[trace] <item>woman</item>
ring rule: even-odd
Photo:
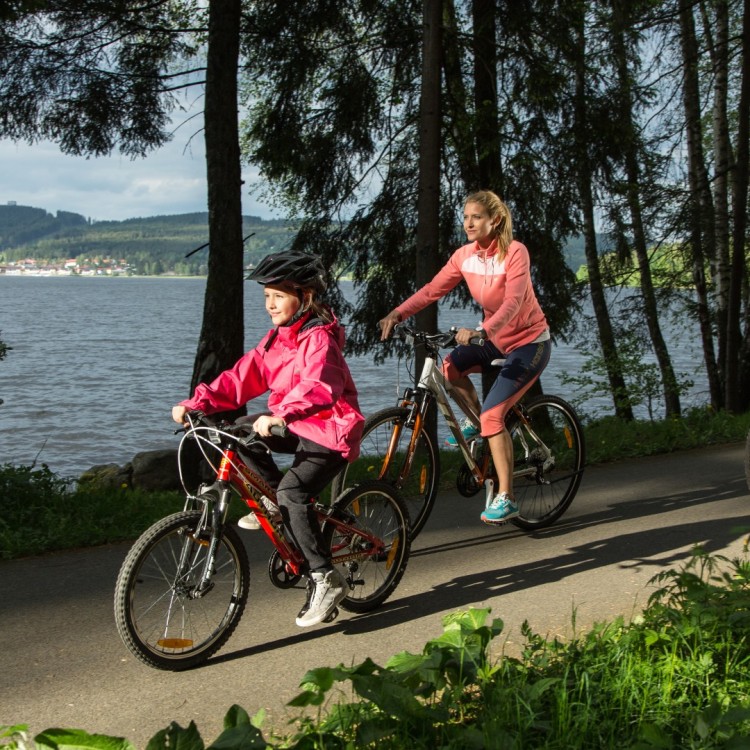
[[[491,191],[480,191],[467,196],[464,207],[463,224],[469,243],[457,249],[434,278],[380,321],[382,341],[389,336],[395,324],[413,315],[445,295],[464,279],[472,296],[483,307],[483,322],[477,330],[461,328],[456,335],[457,346],[445,360],[443,370],[456,392],[458,404],[466,403],[480,416],[481,434],[488,441],[498,478],[496,492],[481,515],[481,520],[490,524],[504,523],[520,514],[513,496],[513,445],[505,427],[505,415],[538,378],[549,361],[551,345],[548,324],[532,287],[529,252],[523,244],[513,239],[511,214],[504,202]],[[490,366],[491,360],[505,358],[505,363],[481,407],[476,391],[468,376]],[[468,419],[461,430],[467,439],[475,438],[479,433]],[[485,339],[483,347],[469,342],[478,335]]]
[[[264,285],[265,306],[274,326],[253,350],[244,355],[231,369],[220,374],[210,385],[199,384],[193,396],[172,408],[173,419],[182,424],[187,410],[199,410],[208,414],[236,409],[269,390],[268,413],[252,417],[253,429],[264,439],[245,460],[276,490],[283,522],[306,559],[310,583],[307,600],[295,622],[303,628],[325,620],[347,593],[346,583],[323,550],[311,502],[328,484],[346,462],[357,458],[364,419],[359,409],[356,389],[342,353],[344,334],[332,311],[315,298],[325,290],[323,265],[316,256],[289,252],[269,255],[247,277]],[[280,471],[269,451],[295,454],[292,465],[285,474]],[[287,437],[270,435],[273,426],[288,427]],[[245,528],[257,528],[253,514],[239,522]]]

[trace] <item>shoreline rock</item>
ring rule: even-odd
[[[79,477],[79,485],[94,485],[101,488],[120,489],[135,489],[147,491],[179,491],[183,489],[180,480],[177,461],[177,452],[174,448],[141,452],[135,455],[132,460],[123,466],[112,463],[93,466]]]

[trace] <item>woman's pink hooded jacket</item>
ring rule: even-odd
[[[444,266],[432,280],[396,308],[403,320],[421,310],[431,303],[443,297],[464,279],[472,296],[483,308],[483,327],[489,340],[503,353],[507,354],[517,347],[531,343],[547,330],[548,324],[534,292],[530,272],[530,259],[527,247],[514,239],[510,244],[504,259],[499,262],[496,257],[497,245],[495,240],[483,256],[477,243],[466,244],[455,251]]]
[[[309,313],[290,326],[280,326],[268,332],[254,349],[245,354],[232,368],[221,373],[210,385],[199,384],[192,398],[180,402],[190,410],[200,410],[207,414],[234,410],[270,390],[268,408],[274,416],[283,417],[291,432],[338,452],[350,462],[357,458],[364,419],[359,409],[356,387],[342,353],[345,333],[336,319],[331,322],[305,326],[312,320]]]

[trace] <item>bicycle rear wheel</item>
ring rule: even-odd
[[[393,484],[406,505],[410,519],[411,540],[415,539],[429,517],[437,495],[440,470],[440,459],[438,450],[427,432],[422,431],[417,442],[409,474],[401,481],[399,477],[413,433],[412,428],[407,426],[408,409],[401,407],[392,407],[377,412],[366,419],[360,446],[360,456],[356,461],[346,466],[333,481],[331,493],[334,500],[347,489],[366,479],[383,479]],[[389,466],[384,470],[384,461],[392,438],[397,440]]]
[[[410,551],[408,512],[399,495],[389,483],[377,479],[361,483],[345,492],[336,502],[332,512],[332,516],[347,523],[345,528],[330,522],[324,524],[323,533],[324,543],[340,573],[355,585],[339,606],[349,611],[357,613],[367,612],[381,605],[393,592],[404,574]],[[358,528],[381,543],[376,549],[370,540],[356,533]],[[335,558],[352,555],[351,559],[337,564]]]
[[[201,594],[195,591],[209,548],[207,535],[201,536],[196,532],[202,513],[196,510],[179,512],[161,519],[144,532],[128,553],[122,565],[116,582],[114,603],[115,619],[118,631],[127,648],[141,661],[154,668],[176,671],[192,668],[206,660],[224,645],[239,623],[248,596],[249,568],[246,551],[236,531],[227,525],[218,548],[208,591]]]
[[[518,526],[525,529],[537,529],[551,525],[566,511],[576,494],[580,484],[585,463],[585,448],[582,427],[572,406],[559,397],[542,394],[522,407],[529,424],[519,421],[513,412],[509,415],[508,428],[513,439],[514,455],[514,494],[521,514],[512,521]]]

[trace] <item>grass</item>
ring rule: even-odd
[[[41,554],[54,551],[133,540],[157,519],[182,508],[183,498],[179,493],[103,489],[87,485],[77,485],[52,473],[47,467],[0,465],[0,560]],[[705,409],[695,409],[679,419],[651,422],[638,421],[626,423],[611,417],[589,423],[584,427],[588,465],[712,445],[744,441],[750,427],[750,413],[734,416]],[[441,453],[441,489],[453,489],[455,475],[462,462],[459,451],[447,450]],[[233,520],[242,515],[243,510],[238,501],[230,510]]]

